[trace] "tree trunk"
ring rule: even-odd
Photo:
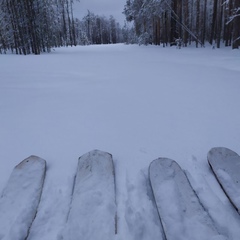
[[[210,43],[211,45],[213,44],[213,40],[217,39],[216,38],[216,33],[215,35],[216,31],[216,26],[217,12],[218,0],[214,0],[213,10],[212,21],[211,35],[210,39]]]
[[[236,49],[239,48],[240,44],[240,16],[235,16],[233,20],[233,40],[232,49]],[[240,0],[235,0],[234,3],[234,8],[236,11],[236,15],[240,14]],[[238,13],[237,11],[238,8]]]

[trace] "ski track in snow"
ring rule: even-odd
[[[68,214],[71,201],[72,186],[76,172],[78,157],[91,150],[98,149],[111,153],[115,164],[118,231],[115,240],[132,240],[163,239],[162,230],[148,180],[148,167],[151,161],[159,157],[166,157],[176,160],[185,171],[203,206],[214,221],[219,232],[232,240],[238,239],[240,234],[240,217],[227,199],[213,175],[207,163],[207,153],[212,147],[223,146],[240,153],[240,96],[239,91],[240,57],[238,50],[201,48],[197,49],[190,47],[181,49],[130,45],[116,45],[92,46],[56,49],[53,53],[34,56],[0,55],[0,68],[1,72],[0,87],[0,157],[2,165],[0,169],[0,191],[2,192],[15,165],[30,155],[37,155],[47,161],[47,171],[42,196],[37,215],[27,240],[61,240]]]

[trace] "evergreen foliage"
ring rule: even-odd
[[[227,46],[232,45],[232,48],[238,48],[240,45],[240,0],[167,0],[127,0],[124,9],[127,21],[133,21],[139,44],[153,44],[158,45],[161,43],[165,46],[174,44],[181,39],[182,43],[186,46],[194,41],[197,47],[200,45],[204,46],[206,41],[219,48],[222,42]]]
[[[74,21],[72,11],[72,6],[73,2],[70,0],[2,0],[0,4],[0,16],[1,20],[0,27],[0,49],[2,53],[10,49],[18,54],[39,54],[42,52],[49,52],[52,47],[76,45],[76,42],[74,30]]]
[[[14,53],[19,54],[39,54],[45,52],[50,52],[52,48],[63,46],[71,46],[93,44],[100,44],[117,43],[122,41],[122,29],[112,15],[109,19],[103,16],[99,16],[94,14],[89,11],[87,15],[81,20],[73,17],[73,0],[0,0],[0,53],[4,53],[10,50]]]
[[[204,46],[206,41],[219,48],[221,44],[235,48],[239,48],[240,44],[240,0],[133,0],[126,0],[123,13],[125,14],[127,22],[133,22],[133,24],[124,23],[123,29],[116,21],[112,15],[108,19],[104,16],[100,16],[88,11],[85,17],[81,20],[73,17],[73,0],[0,0],[0,53],[4,53],[10,50],[14,53],[19,54],[39,54],[45,52],[50,52],[52,48],[63,46],[70,46],[94,44],[106,44],[123,42],[128,43],[151,44],[158,45],[163,44],[163,46],[171,45],[186,46],[194,42],[197,46]]]

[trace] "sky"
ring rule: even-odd
[[[80,0],[80,2],[75,2],[74,5],[74,15],[75,17],[80,19],[87,14],[87,10],[89,10],[94,13],[100,15],[104,15],[107,17],[111,15],[113,15],[116,20],[122,25],[123,25],[125,18],[126,17],[122,14],[124,6],[126,2],[126,0]]]

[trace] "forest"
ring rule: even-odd
[[[207,41],[214,47],[230,46],[234,49],[240,47],[240,0],[127,0],[125,5],[122,10],[126,17],[126,21],[123,27],[118,23],[113,16],[107,17],[97,15],[89,11],[83,19],[74,18],[73,8],[74,0],[0,0],[0,53],[5,53],[8,51],[18,54],[39,54],[43,52],[49,52],[54,48],[64,46],[74,46],[79,45],[121,43],[120,42],[130,43],[162,45],[164,46],[171,45],[187,46],[193,43],[197,46],[204,46]]]
[[[180,43],[185,46],[194,41],[197,47],[205,45],[205,42],[209,42],[213,46],[218,48],[222,45],[227,46],[232,46],[232,48],[238,48],[240,45],[240,0],[127,0],[124,10],[127,21],[134,21],[135,32],[140,43],[146,44],[165,45],[169,44]]]
[[[82,20],[74,17],[73,10],[73,0],[0,0],[0,53],[6,53],[7,51],[11,51],[17,54],[35,54],[37,55],[43,52],[50,52],[52,48],[64,46],[70,46],[94,44],[105,44],[121,42],[121,29],[119,23],[118,24],[112,15],[108,19],[104,16],[99,16],[89,11]]]

